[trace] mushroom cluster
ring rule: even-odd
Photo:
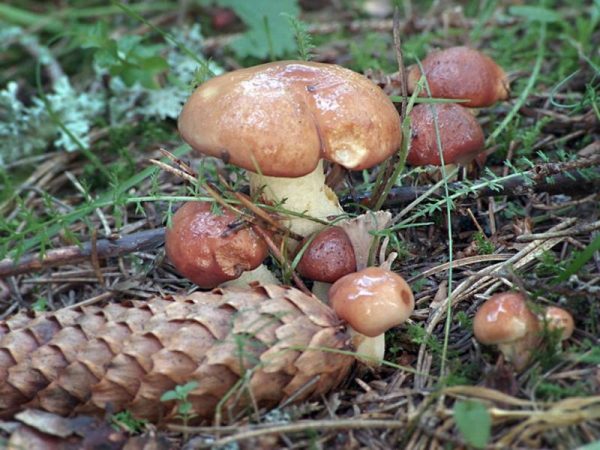
[[[199,86],[184,105],[178,124],[183,139],[198,153],[219,158],[248,171],[252,197],[277,208],[277,219],[303,240],[295,243],[282,240],[295,255],[297,273],[322,288],[323,297],[354,332],[355,348],[371,363],[383,359],[385,330],[406,320],[414,308],[413,293],[402,277],[386,269],[367,266],[368,254],[375,238],[369,232],[384,228],[392,216],[388,213],[380,212],[343,220],[339,216],[344,213],[335,194],[325,183],[324,161],[353,171],[369,168],[385,160],[400,148],[402,137],[399,114],[393,104],[380,88],[363,76],[337,65],[298,61],[282,61],[234,71],[212,79]],[[244,279],[251,280],[268,253],[263,237],[256,234],[254,227],[245,227],[234,212],[224,209],[216,214],[210,203],[191,202],[182,206],[176,213],[166,236],[166,254],[179,272],[203,288],[213,288],[247,273]]]
[[[477,50],[466,47],[453,47],[429,54],[422,62],[420,67],[416,65],[410,67],[407,75],[409,92],[414,92],[423,73],[427,81],[427,89],[422,89],[418,95],[439,98],[462,100],[462,103],[418,104],[410,111],[411,127],[411,142],[407,162],[413,166],[452,164],[467,166],[474,160],[481,165],[485,162],[484,143],[484,132],[470,109],[490,106],[498,101],[507,99],[509,95],[509,84],[506,74],[492,59]],[[438,149],[436,119],[442,151],[442,156]]]
[[[308,278],[330,282],[356,269],[352,248],[339,228],[326,228],[322,236],[310,236],[343,212],[336,195],[325,183],[323,160],[353,170],[365,169],[385,160],[401,146],[400,118],[393,104],[378,87],[362,75],[336,65],[297,61],[282,61],[234,71],[209,80],[196,89],[185,104],[179,118],[179,130],[184,140],[196,151],[248,170],[253,197],[278,207],[278,219],[286,224],[294,235],[310,239],[309,248],[297,269]],[[179,272],[203,288],[213,288],[259,266],[267,254],[265,242],[250,229],[232,226],[238,218],[230,211],[223,211],[219,217],[212,214],[209,205],[195,202],[179,209],[166,236],[167,255]],[[287,246],[293,251],[297,243],[287,239]],[[255,273],[245,278],[250,282]]]
[[[574,321],[570,313],[563,309],[555,306],[549,307],[539,316],[532,311],[527,304],[526,298],[523,294],[515,292],[506,292],[493,295],[478,308],[473,322],[474,334],[477,340],[484,345],[497,345],[505,360],[513,365],[516,371],[522,371],[531,361],[534,351],[540,344],[542,340],[544,327],[551,332],[558,333],[561,341],[569,338],[574,331]]]

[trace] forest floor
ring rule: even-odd
[[[0,444],[31,446],[40,441],[53,448],[90,448],[112,440],[112,448],[180,448],[424,448],[600,449],[600,1],[546,1],[542,8],[509,1],[434,2],[430,7],[405,1],[399,10],[400,48],[394,46],[392,10],[384,1],[256,1],[250,9],[244,1],[169,0],[148,3],[50,2],[23,0],[0,4],[0,324],[18,311],[52,312],[80,303],[100,305],[131,299],[145,299],[198,290],[193,284],[179,275],[164,255],[164,227],[179,204],[195,195],[208,196],[202,185],[207,179],[222,188],[218,175],[244,190],[245,174],[219,161],[193,154],[177,133],[177,115],[192,89],[209,75],[275,60],[307,57],[319,62],[335,63],[367,75],[397,100],[402,93],[390,75],[399,71],[397,55],[400,51],[407,66],[421,60],[432,50],[464,45],[480,49],[504,68],[512,85],[510,99],[479,110],[476,116],[486,135],[486,166],[453,174],[405,166],[388,194],[377,194],[383,209],[391,211],[394,223],[380,233],[389,251],[399,254],[392,268],[407,279],[415,294],[416,307],[409,323],[386,333],[386,363],[372,369],[357,363],[345,383],[321,399],[238,416],[226,425],[156,427],[123,412],[108,412],[101,422],[60,425],[39,419],[7,419],[0,423]],[[576,328],[571,338],[559,345],[551,332],[545,335],[527,367],[517,374],[494,347],[478,344],[473,335],[473,317],[479,306],[492,294],[509,290],[524,292],[534,310],[558,305],[573,314]],[[361,214],[377,190],[379,172],[391,169],[384,164],[372,170],[347,174],[335,189],[349,215]],[[148,160],[166,160],[162,149],[175,154],[200,174],[195,186]],[[281,274],[281,266],[272,256],[268,265]]]

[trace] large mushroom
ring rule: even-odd
[[[379,267],[369,267],[357,272],[347,275],[334,282],[329,291],[329,299],[331,306],[340,318],[346,321],[350,326],[354,336],[353,343],[357,351],[359,358],[370,364],[376,364],[383,359],[385,350],[384,333],[389,329],[405,322],[414,310],[414,298],[411,288],[401,276],[389,270]]]
[[[342,213],[337,197],[326,185],[322,160],[327,160],[351,170],[362,170],[378,164],[393,154],[401,145],[400,118],[393,104],[379,87],[361,75],[336,65],[301,61],[282,61],[234,71],[209,80],[198,88],[187,101],[179,118],[179,129],[182,136],[196,151],[219,158],[250,171],[250,182],[253,193],[260,193],[265,200],[274,203],[281,202],[284,209],[322,220]],[[289,219],[291,230],[305,237],[323,226],[313,221],[296,217]]]

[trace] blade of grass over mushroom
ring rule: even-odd
[[[433,104],[430,107],[433,113],[433,119],[435,130],[436,142],[441,162],[440,168],[442,175],[444,198],[446,206],[446,213],[448,248],[448,278],[447,293],[445,301],[447,302],[447,310],[442,351],[440,358],[440,375],[443,379],[445,373],[451,323],[452,319],[453,257],[452,215],[453,206],[453,202],[450,196],[448,185],[448,179],[445,164],[437,111]],[[424,87],[427,93],[428,97],[432,97],[431,92],[426,76],[422,75],[419,83],[424,82]],[[417,63],[422,74],[425,74],[421,61],[417,59]],[[425,348],[422,344],[419,354]]]
[[[470,101],[467,99],[451,99],[428,97],[417,97],[413,103],[418,104],[424,103],[429,104],[435,104],[456,103],[464,103]],[[393,95],[389,97],[394,103],[398,103],[403,102],[404,96]],[[412,93],[409,99],[415,95]]]

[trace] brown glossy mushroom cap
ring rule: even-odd
[[[561,330],[561,340],[565,340],[572,336],[575,326],[573,316],[567,311],[559,307],[551,306],[544,311],[544,317],[550,330]]]
[[[434,108],[437,115],[438,126],[445,164],[458,164],[467,165],[484,150],[484,133],[476,119],[468,109],[456,104],[447,103],[434,105],[428,104],[417,104],[410,113],[411,127],[411,140],[410,149],[406,159],[408,163],[415,166],[432,165],[441,165],[441,160],[438,148],[434,118]]]
[[[232,232],[229,225],[238,220],[235,214],[228,210],[222,210],[220,215],[213,214],[211,204],[206,202],[187,202],[173,215],[171,227],[167,228],[165,239],[166,254],[181,275],[203,288],[213,288],[226,281],[238,278],[243,272],[258,267],[266,257],[268,252],[266,243],[250,229],[246,228]]]
[[[336,65],[301,61],[281,61],[234,71],[212,79],[198,87],[185,104],[179,119],[179,130],[182,136],[196,151],[219,158],[248,170],[275,177],[300,177],[314,171],[320,159],[327,159],[352,170],[359,170],[371,167],[386,159],[398,149],[401,143],[400,119],[395,107],[381,89],[362,75]]]
[[[500,100],[506,100],[509,95],[509,83],[505,72],[491,58],[476,50],[467,47],[459,46],[431,53],[421,62],[428,82],[432,97],[456,99],[466,99],[470,101],[460,104],[470,107],[478,107],[489,106]],[[421,76],[419,66],[415,65],[410,68],[408,75],[408,89],[412,94]],[[424,96],[428,95],[424,88],[420,95]]]
[[[506,292],[493,295],[485,302],[480,307],[475,315],[473,325],[475,338],[481,343],[486,345],[497,344],[506,344],[525,339],[532,334],[536,334],[539,330],[539,322],[537,318],[527,306],[525,298],[522,294],[514,292]]]
[[[306,248],[296,268],[296,269],[302,276],[311,280],[332,283],[343,276],[356,271],[356,259],[352,243],[344,230],[339,227],[329,227],[319,232],[310,242]],[[300,249],[304,248],[306,240],[299,245]]]
[[[377,267],[369,267],[358,272],[347,275],[336,281],[329,290],[329,300],[332,307],[339,317],[347,322],[354,330],[368,337],[374,337],[380,335],[390,328],[405,322],[414,310],[414,297],[411,289],[402,277],[388,270]]]

